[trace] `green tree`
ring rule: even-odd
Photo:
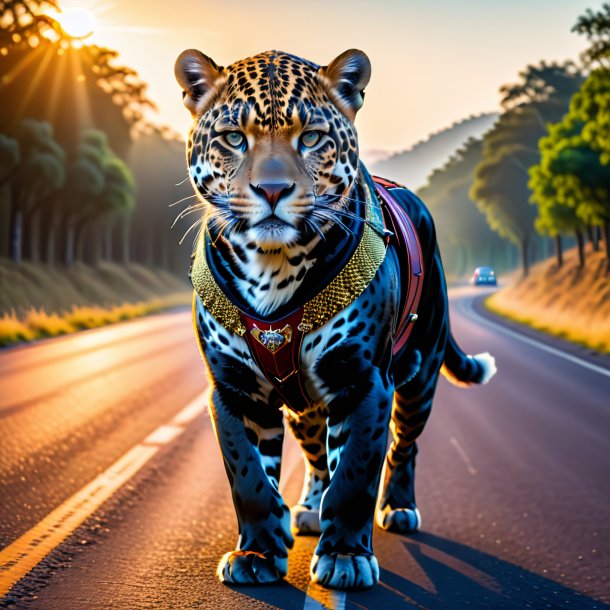
[[[12,173],[10,178],[9,223],[10,256],[16,263],[22,259],[24,242],[27,256],[36,260],[39,256],[39,210],[62,186],[64,178],[64,164],[65,154],[62,148],[54,139],[52,126],[47,123],[25,118],[17,127],[14,133],[20,149],[21,161]]]
[[[104,252],[105,257],[109,260],[116,259],[113,251],[113,242],[118,241],[120,245],[120,256],[116,256],[125,264],[130,262],[129,236],[130,232],[130,220],[135,204],[135,184],[133,176],[125,163],[117,156],[110,154],[106,158],[104,164],[104,173],[105,183],[104,188],[99,197],[101,210],[104,210],[103,217],[105,243]],[[113,230],[117,231],[119,239],[113,241]]]
[[[609,268],[610,268],[610,242],[608,238],[610,231],[610,165],[603,162],[603,154],[584,136],[586,124],[578,111],[579,101],[575,95],[570,110],[559,123],[550,126],[548,135],[540,141],[541,160],[539,164],[530,169],[531,178],[530,185],[533,191],[532,201],[539,205],[540,219],[536,227],[555,235],[573,230],[576,234],[579,247],[580,266],[584,265],[584,253],[582,231],[587,226],[605,226],[605,242]]]
[[[590,145],[592,149],[599,152],[601,163],[610,164],[610,70],[604,69],[595,69],[588,77],[578,92],[573,96],[570,106],[570,114],[574,120],[582,122],[582,129],[581,133],[584,140]]]
[[[551,126],[550,134],[540,141],[541,158],[540,163],[532,166],[529,171],[531,177],[529,185],[532,191],[531,201],[538,205],[538,215],[535,225],[538,232],[552,236],[555,240],[555,249],[558,268],[563,265],[563,252],[562,235],[574,233],[577,239],[580,267],[584,266],[585,260],[583,233],[586,225],[576,212],[578,201],[575,196],[577,189],[574,183],[575,177],[569,174],[557,172],[558,166],[556,162],[561,156],[569,152],[565,147],[566,141],[559,126]]]
[[[109,259],[114,259],[112,232],[118,226],[121,236],[122,260],[127,263],[129,250],[128,239],[128,222],[135,203],[135,184],[132,174],[126,165],[112,150],[104,133],[96,130],[88,130],[83,135],[75,157],[68,163],[66,183],[54,214],[60,218],[61,242],[65,244],[63,256],[64,263],[69,266],[77,260],[81,261],[88,257],[89,262],[95,263],[105,254]]]
[[[483,142],[483,157],[475,172],[475,179],[469,195],[485,215],[491,228],[520,247],[523,273],[527,275],[529,271],[530,245],[534,231],[535,210],[529,203],[530,194],[528,169],[539,162],[538,140],[547,133],[547,122],[560,120],[567,110],[571,96],[582,83],[582,76],[569,64],[558,65],[542,63],[538,66],[529,66],[520,74],[520,83],[501,87],[502,103],[506,110],[495,125],[485,136]]]

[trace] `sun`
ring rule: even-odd
[[[94,31],[96,23],[94,15],[88,10],[81,8],[70,8],[56,15],[55,18],[59,23],[64,32],[71,38],[82,39],[91,35]]]

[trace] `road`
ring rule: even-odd
[[[232,588],[218,584],[214,572],[219,557],[236,543],[236,526],[227,482],[205,404],[206,379],[195,344],[188,312],[166,314],[0,352],[0,548],[0,586],[18,580],[0,601],[0,608],[51,610],[228,609],[241,608],[610,608],[610,363],[551,342],[541,344],[534,333],[524,335],[483,317],[474,305],[478,292],[468,288],[452,290],[452,331],[469,354],[488,350],[496,356],[499,372],[490,385],[464,391],[441,380],[433,412],[420,443],[417,492],[424,530],[408,538],[375,530],[374,546],[381,566],[381,583],[370,591],[344,594],[309,586],[308,567],[316,538],[298,538],[290,557],[290,571],[284,583],[261,588]],[[290,438],[285,447],[281,487],[289,503],[297,499],[303,469],[298,449]]]

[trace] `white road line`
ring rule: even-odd
[[[610,378],[610,370],[594,364],[568,353],[552,347],[536,340],[509,329],[502,325],[493,322],[477,314],[472,305],[470,300],[467,305],[467,314],[470,314],[471,319],[476,319],[477,323],[481,322],[485,325],[528,344],[590,370]]]
[[[187,425],[205,409],[209,403],[209,392],[204,392],[190,403],[174,417],[171,423],[176,426]]]
[[[470,474],[474,476],[477,474],[477,470],[474,467],[470,459],[455,437],[451,437],[450,442],[454,447],[466,465],[467,470]]]
[[[324,588],[316,584],[310,583],[306,591],[306,596],[304,606],[304,610],[344,610],[346,601],[346,593],[343,591],[332,590]]]
[[[87,485],[67,500],[31,529],[0,552],[0,597],[7,593],[16,583],[24,577],[47,555],[69,536],[108,499],[131,478],[165,445],[169,443],[185,431],[186,425],[205,410],[207,397],[207,392],[192,401],[167,424],[161,425],[142,442],[131,449],[112,465]]]

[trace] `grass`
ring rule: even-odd
[[[184,305],[189,305],[192,297],[190,291],[179,293],[148,301],[133,303],[126,303],[108,308],[87,306],[80,307],[76,306],[63,313],[48,313],[43,310],[33,308],[28,310],[23,318],[18,317],[15,312],[4,313],[0,318],[0,346],[6,346],[21,342],[73,333],[82,330],[91,329],[122,321],[128,320]]]
[[[187,281],[163,270],[152,270],[139,265],[119,265],[107,263],[92,267],[77,265],[70,269],[61,269],[40,264],[28,263],[15,264],[0,258],[0,346],[6,346],[21,342],[67,334],[147,315],[190,303],[192,294]]]
[[[543,261],[532,268],[527,278],[513,281],[510,285],[488,298],[485,303],[487,308],[493,312],[517,322],[525,324],[554,336],[560,337],[602,353],[610,354],[610,275],[606,271],[606,260],[603,252],[594,252],[588,249],[585,269],[578,269],[576,250],[565,252],[563,266],[558,269],[554,260]]]

